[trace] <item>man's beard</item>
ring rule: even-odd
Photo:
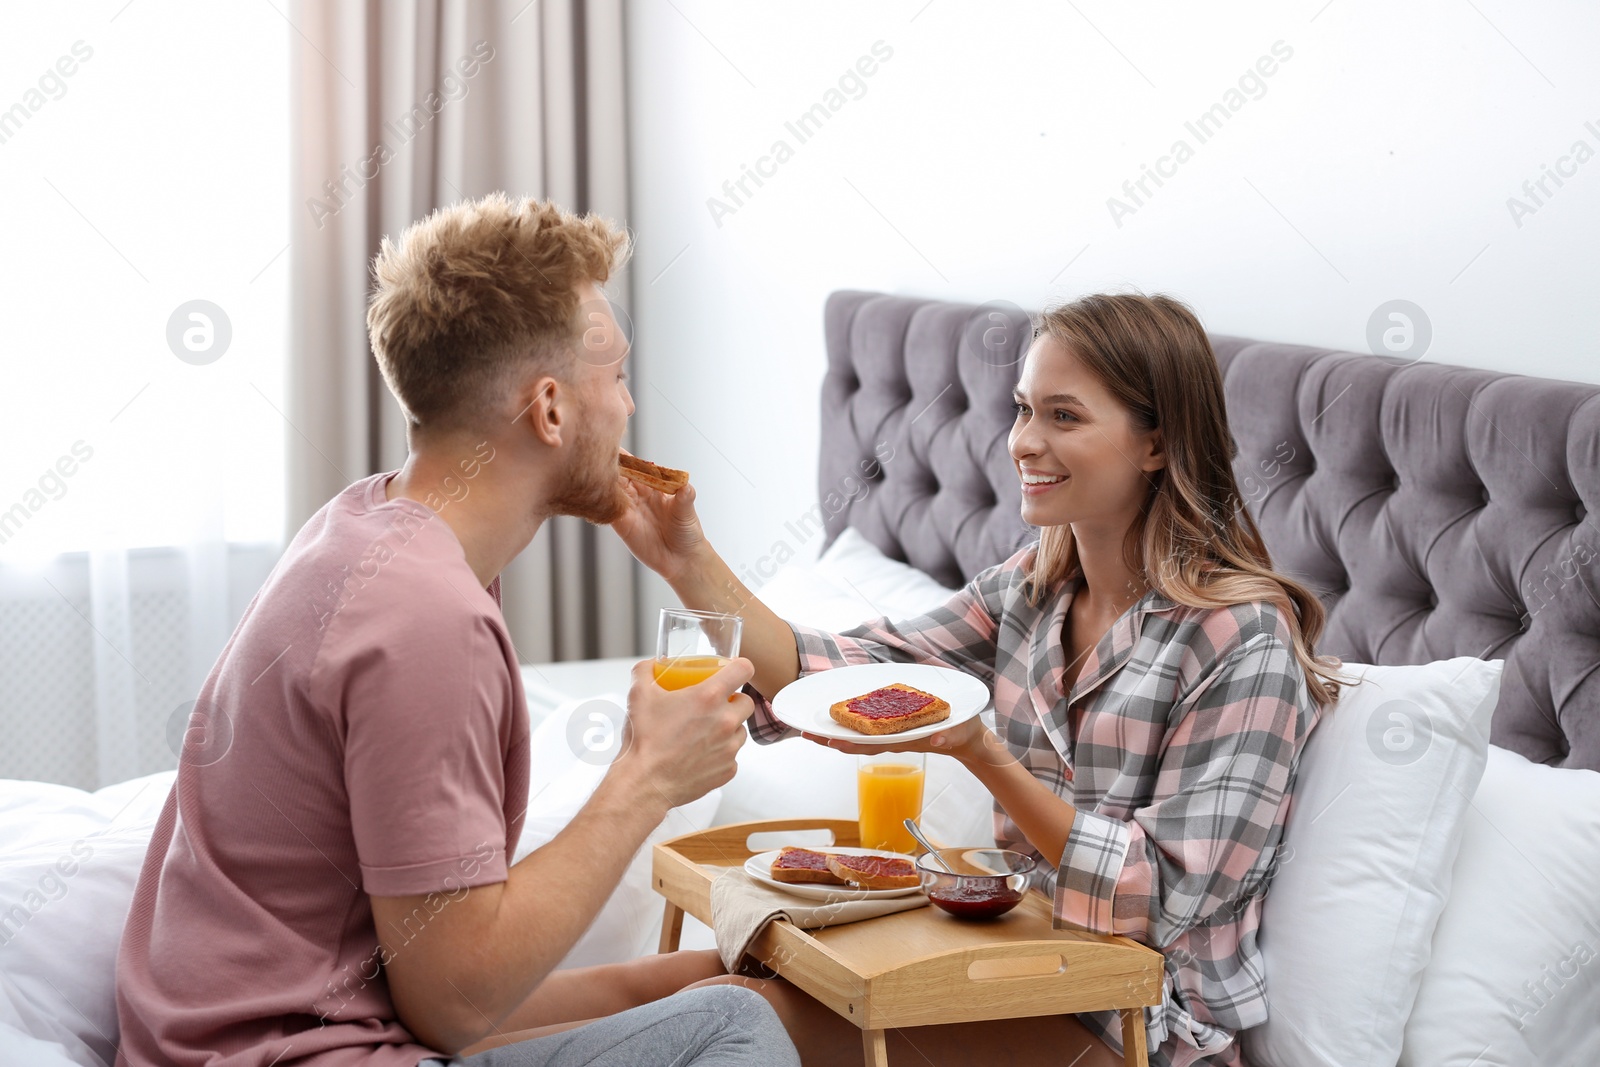
[[[579,443],[578,454],[563,473],[563,478],[549,504],[552,513],[577,517],[597,525],[607,525],[620,518],[630,505],[622,486],[617,459],[618,451],[593,434],[586,434]]]

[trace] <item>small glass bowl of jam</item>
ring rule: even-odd
[[[968,848],[956,847],[923,854],[916,861],[922,888],[933,904],[958,919],[979,920],[998,918],[1020,903],[1028,888],[1029,876],[1036,864],[1033,858],[1013,851],[991,848]]]

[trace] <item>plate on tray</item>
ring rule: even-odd
[[[771,877],[770,870],[772,864],[782,850],[776,849],[750,857],[745,863],[744,871],[753,881],[788,892],[802,898],[826,902],[883,899],[898,897],[921,892],[920,886],[892,889],[859,889],[847,886],[812,883],[785,883]],[[855,847],[827,847],[815,847],[815,851],[844,855],[878,856],[912,860],[910,856],[896,852]]]
[[[977,716],[990,701],[989,689],[982,681],[959,670],[926,664],[874,663],[845,666],[807,675],[783,688],[772,701],[772,713],[787,725],[816,736],[867,745],[890,744],[926,738]],[[869,735],[839,724],[830,716],[831,705],[900,682],[945,700],[952,710],[944,721],[893,734]]]

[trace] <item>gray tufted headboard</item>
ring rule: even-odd
[[[1331,612],[1320,650],[1356,662],[1406,665],[1466,654],[1507,661],[1491,740],[1545,764],[1600,770],[1600,541],[1592,513],[1600,506],[1600,387],[1422,362],[1411,365],[1365,355],[1213,335],[1239,455],[1234,470],[1277,566],[1320,592]],[[1010,394],[1032,335],[1028,315],[1013,307],[964,305],[843,290],[829,296],[825,316],[828,367],[822,390],[820,486],[824,498],[870,469],[871,490],[826,511],[828,540],[851,525],[884,551],[954,587],[1036,536],[1018,520],[1019,490],[1005,446],[1011,419]]]

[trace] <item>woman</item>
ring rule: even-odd
[[[995,796],[997,840],[1040,861],[1035,887],[1052,896],[1057,919],[1092,930],[1125,935],[1162,951],[1166,958],[1164,1004],[1146,1014],[1152,1065],[1242,1065],[1236,1032],[1265,1020],[1268,1008],[1257,936],[1262,900],[1287,817],[1298,758],[1320,715],[1338,696],[1337,662],[1313,655],[1324,612],[1309,590],[1276,572],[1236,489],[1220,374],[1205,332],[1187,307],[1165,296],[1099,295],[1045,313],[1019,379],[1008,449],[1022,485],[1021,517],[1042,530],[1039,541],[979,575],[944,607],[907,622],[876,620],[839,635],[788,625],[749,594],[703,538],[688,489],[671,498],[630,489],[634,506],[616,527],[641,560],[664,576],[687,606],[744,615],[742,654],[757,666],[752,687],[769,697],[804,673],[868,661],[926,662],[961,668],[993,686],[997,730],[974,719],[901,749],[948,754],[962,761]],[[899,1040],[951,1063],[1003,1041],[1025,1061],[1082,1065],[1121,1063],[1116,1013],[904,1031]],[[857,1033],[784,983],[763,983],[809,1063],[859,1056]],[[793,734],[759,700],[750,732],[763,743]]]

